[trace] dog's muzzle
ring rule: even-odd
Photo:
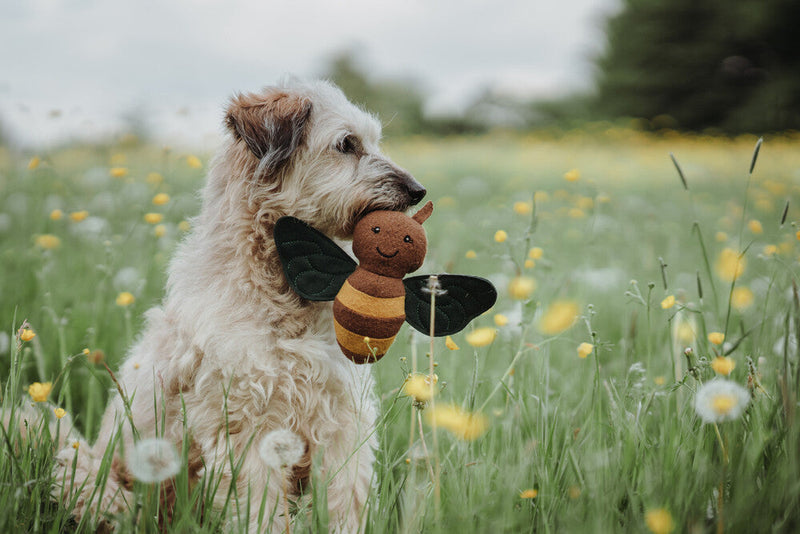
[[[408,173],[399,169],[395,174],[395,179],[398,184],[404,191],[407,195],[409,199],[409,207],[418,204],[423,199],[427,192],[425,188]]]

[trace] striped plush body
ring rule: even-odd
[[[333,308],[335,330],[338,344],[345,355],[356,363],[374,362],[381,358],[388,350],[405,319],[405,287],[401,279],[385,276],[371,272],[360,266],[347,279],[335,298]]]

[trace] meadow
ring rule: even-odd
[[[728,138],[664,132],[658,135],[607,126],[563,133],[523,136],[499,132],[479,138],[407,138],[387,142],[385,151],[427,187],[436,209],[426,225],[430,250],[420,273],[451,272],[487,276],[499,288],[498,304],[448,343],[438,338],[432,346],[437,380],[432,401],[410,388],[409,373],[429,373],[430,341],[405,326],[389,353],[373,367],[382,404],[374,485],[366,532],[792,532],[800,529],[800,342],[800,303],[797,286],[800,246],[800,135]],[[78,146],[25,155],[0,147],[0,374],[4,420],[21,401],[39,411],[65,410],[92,441],[113,383],[111,375],[139,330],[143,312],[161,300],[170,253],[190,228],[210,156],[126,139],[104,146]],[[49,499],[54,441],[45,424],[29,429],[25,438],[13,424],[4,432],[0,462],[0,532],[92,532],[92,521],[75,522]],[[169,532],[216,532],[230,523],[200,503],[214,485],[204,482],[181,496]],[[159,498],[153,485],[137,481],[135,510],[120,520],[118,531],[157,532]],[[298,501],[294,532],[325,531],[324,484],[316,484],[314,501]],[[28,389],[35,383],[52,383],[52,388]]]

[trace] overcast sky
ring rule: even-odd
[[[374,76],[401,76],[418,80],[429,97],[428,108],[440,112],[460,109],[485,87],[526,95],[547,96],[566,94],[589,86],[591,79],[590,57],[602,46],[602,20],[617,6],[617,0],[566,0],[556,1],[516,0],[407,0],[403,2],[310,0],[281,1],[207,0],[116,1],[112,0],[0,0],[0,120],[17,140],[31,147],[43,146],[70,136],[95,137],[111,134],[120,127],[122,114],[134,112],[146,117],[161,139],[211,149],[217,140],[224,101],[235,91],[257,89],[290,74],[308,77],[320,74],[330,54],[345,49],[356,49]]]

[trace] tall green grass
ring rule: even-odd
[[[647,511],[666,509],[677,531],[790,532],[800,529],[800,443],[798,409],[800,310],[797,293],[800,153],[796,136],[767,138],[755,162],[755,140],[669,135],[658,137],[612,129],[599,135],[576,131],[559,138],[496,136],[473,139],[413,139],[391,143],[386,150],[427,186],[436,208],[428,224],[429,254],[423,272],[445,271],[488,276],[502,293],[494,309],[474,322],[474,327],[494,327],[495,313],[509,318],[490,345],[473,349],[463,333],[453,337],[461,349],[452,351],[436,340],[437,403],[451,403],[488,418],[488,431],[475,440],[462,440],[440,428],[435,449],[431,426],[423,426],[426,450],[440,463],[438,504],[410,399],[400,391],[416,353],[417,367],[426,373],[428,338],[403,332],[387,356],[374,366],[382,409],[376,430],[380,441],[366,524],[367,532],[647,532]],[[167,261],[182,232],[177,224],[196,214],[204,170],[191,167],[187,155],[148,146],[118,144],[102,148],[73,147],[39,155],[40,165],[28,169],[31,155],[0,151],[0,321],[6,334],[0,341],[3,418],[18,408],[52,411],[26,395],[30,383],[53,381],[50,404],[65,408],[91,442],[113,382],[103,366],[90,363],[82,350],[102,350],[109,368],[114,371],[141,325],[141,313],[161,299]],[[13,423],[4,428],[0,474],[0,531],[92,531],[94,520],[72,521],[70,510],[49,500],[55,441],[47,424],[25,431]],[[752,400],[739,420],[704,425],[692,406],[698,386],[716,376],[710,364],[721,353],[737,363],[729,379],[752,389]],[[213,472],[189,491],[184,468],[178,475],[177,507],[169,531],[214,531],[230,527],[249,499],[231,494],[227,514],[200,505],[217,491]],[[159,488],[137,481],[132,513],[120,519],[120,531],[159,531]],[[293,503],[295,532],[326,530],[325,484],[316,470],[312,496]],[[576,304],[579,316],[559,333],[542,328],[543,315],[558,300]],[[519,275],[535,278],[537,289],[527,298],[516,300],[507,293],[508,281]],[[747,263],[739,278],[726,277],[718,258],[727,247]],[[38,335],[19,345],[14,335],[25,318]],[[149,212],[164,213],[162,238],[142,217]],[[57,236],[61,246],[46,250],[36,238],[44,234]],[[124,307],[114,301],[123,290],[133,293],[136,302]],[[533,268],[524,266],[531,246],[543,249]],[[154,207],[150,199],[160,191],[171,195],[168,204]],[[576,347],[585,342],[595,346],[586,359],[579,358]],[[80,222],[70,221],[69,213],[86,209],[90,217]],[[722,346],[708,341],[710,331],[726,334]],[[753,302],[746,306],[736,288],[749,289]],[[509,235],[501,244],[492,238],[500,228]],[[125,176],[110,177],[111,167],[126,168]],[[671,294],[677,302],[665,310],[660,303]],[[264,509],[264,524],[281,512]],[[54,208],[64,211],[61,220],[50,219]]]

